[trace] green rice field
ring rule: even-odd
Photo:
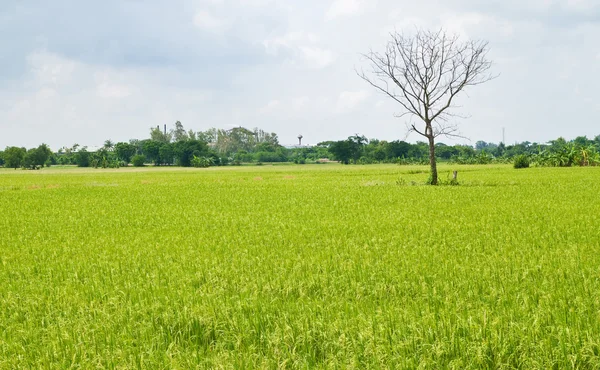
[[[516,171],[509,166],[441,166],[440,179],[446,180],[451,170],[458,170],[459,186],[424,186],[428,167],[387,165],[351,166],[331,165],[230,167],[202,169],[156,168],[105,170],[53,168],[34,171],[0,169],[0,369],[183,369],[206,368],[241,369],[338,369],[504,369],[600,369],[600,168],[533,168]]]

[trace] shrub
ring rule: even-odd
[[[143,167],[145,162],[145,156],[143,155],[137,155],[132,158],[132,162],[133,166],[138,167]]]
[[[211,157],[199,157],[194,155],[191,161],[191,165],[194,167],[201,168],[205,168],[209,167],[215,163]]]
[[[524,155],[519,155],[514,158],[514,168],[517,169],[523,168],[527,168],[530,166],[530,162],[528,156]]]

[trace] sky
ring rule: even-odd
[[[354,133],[384,140],[423,140],[415,132],[408,137],[401,107],[357,77],[356,70],[369,68],[361,53],[384,50],[391,32],[409,32],[419,29],[441,29],[459,35],[462,40],[488,40],[496,80],[465,90],[456,112],[469,118],[456,120],[462,135],[469,139],[439,139],[447,144],[502,141],[503,127],[507,144],[524,141],[543,142],[562,136],[569,139],[582,135],[592,138],[600,134],[600,24],[600,1],[594,0],[285,0],[114,0],[92,1],[68,0],[1,0],[0,13],[0,148],[16,145],[31,148],[45,142],[54,149],[75,144],[97,147],[109,139],[115,142],[149,138],[149,128],[181,121],[186,129],[202,130],[243,126],[277,133],[281,144],[295,144],[300,133],[305,144],[344,139]]]

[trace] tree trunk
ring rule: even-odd
[[[434,137],[432,136],[428,136],[429,146],[429,156],[430,162],[431,176],[431,180],[430,184],[433,185],[437,185],[438,183],[438,177],[436,159],[435,154],[435,150]]]

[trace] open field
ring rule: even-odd
[[[411,181],[425,182],[427,167],[310,165],[196,169],[130,169],[108,170],[48,169],[40,171],[0,170],[0,369],[27,368],[375,368],[600,368],[600,168],[533,168],[517,171],[507,166],[441,166],[442,181],[451,169],[458,169],[461,186],[412,186]]]

